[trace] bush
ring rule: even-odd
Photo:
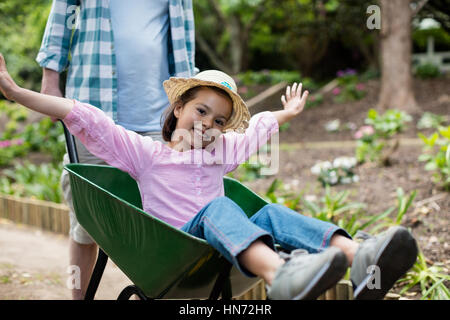
[[[31,151],[41,152],[52,156],[54,162],[60,162],[65,152],[65,140],[62,126],[58,123],[54,123],[47,117],[43,118],[38,122],[33,123],[26,125],[22,131],[18,129],[28,117],[28,111],[24,108],[20,108],[16,105],[4,101],[0,103],[0,110],[6,117],[6,121],[5,129],[0,136],[0,166],[5,166],[10,164],[15,159],[19,157],[23,157]]]
[[[446,127],[442,127],[433,134],[428,137],[425,136],[421,133],[418,134],[424,143],[423,148],[423,153],[419,156],[418,160],[425,163],[425,170],[433,172],[433,182],[437,184],[445,190],[450,191],[450,126]]]
[[[423,79],[436,78],[440,76],[441,74],[439,68],[435,65],[431,63],[426,63],[418,66],[415,71],[415,75],[420,78]]]
[[[44,164],[37,166],[26,161],[24,165],[18,164],[12,169],[7,169],[3,170],[3,175],[0,179],[0,193],[18,196],[21,197],[29,197],[58,203],[62,203],[62,192],[60,186],[60,178],[62,170],[62,164],[55,165],[53,164]]]
[[[361,83],[355,70],[351,69],[337,71],[339,72],[337,74],[338,87],[334,88],[332,92],[335,97],[334,99],[336,103],[344,103],[350,101],[354,101],[362,99],[366,93],[365,88],[365,84]]]

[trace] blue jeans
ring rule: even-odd
[[[279,204],[267,204],[251,217],[249,219],[244,211],[233,201],[226,197],[220,197],[213,200],[199,211],[196,215],[180,229],[197,237],[204,239],[237,268],[247,276],[255,276],[238,263],[237,256],[256,240],[260,239],[275,251],[274,244],[278,244],[284,249],[289,251],[300,248],[305,249],[310,253],[318,253],[328,247],[332,236],[337,232],[351,239],[346,231],[331,223],[302,215],[297,212]]]

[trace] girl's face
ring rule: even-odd
[[[169,144],[173,148],[176,144],[176,149],[183,148],[183,150],[194,148],[204,148],[216,140],[220,135],[232,113],[232,102],[230,98],[218,93],[211,89],[207,88],[202,88],[198,90],[194,99],[188,102],[183,106],[177,106],[174,110],[174,114],[177,119],[176,130],[172,140]],[[180,136],[183,137],[183,143],[179,143]]]

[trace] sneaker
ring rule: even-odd
[[[286,262],[277,270],[271,286],[267,286],[267,295],[269,299],[278,300],[314,300],[321,294],[334,285],[344,276],[348,266],[348,262],[344,253],[339,249],[335,247],[331,247],[320,253],[316,254],[308,254],[306,250],[298,249],[293,251],[285,258]]]
[[[385,232],[375,237],[366,234],[366,240],[361,243],[354,257],[352,266],[350,276],[354,289],[354,300],[376,300],[383,299],[386,294],[392,287],[399,278],[403,275],[412,267],[416,260],[418,252],[416,241],[406,228],[400,226],[390,228]]]

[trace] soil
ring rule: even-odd
[[[332,186],[332,192],[350,190],[350,200],[367,204],[367,213],[377,214],[383,212],[390,207],[396,206],[396,189],[401,187],[407,195],[416,189],[417,194],[413,203],[403,219],[402,224],[410,228],[427,260],[430,264],[437,263],[443,264],[448,270],[450,266],[450,237],[449,232],[450,210],[450,194],[439,189],[431,180],[431,174],[423,169],[423,164],[417,160],[422,151],[420,143],[404,144],[401,139],[400,148],[391,156],[392,164],[386,167],[368,164],[358,166],[355,171],[361,181],[348,185]],[[362,126],[368,110],[375,107],[379,90],[379,80],[371,80],[365,84],[367,93],[363,99],[354,102],[338,104],[333,102],[333,94],[325,94],[323,104],[306,110],[292,122],[288,129],[280,133],[280,143],[296,143],[286,150],[280,151],[280,165],[278,174],[244,183],[256,192],[264,194],[274,179],[281,179],[290,192],[320,198],[324,190],[309,169],[318,161],[330,161],[339,156],[354,156],[354,149],[345,142],[353,140],[354,129],[344,129],[337,132],[327,132],[323,126],[331,120],[339,119],[342,125],[352,123],[355,128]],[[68,299],[71,292],[64,286],[68,257],[67,238],[41,233],[37,237],[36,230],[32,231],[28,228],[19,229],[15,226],[2,222],[0,228],[0,299]],[[450,115],[450,77],[428,80],[415,80],[414,85],[416,99],[422,110],[446,116]],[[110,265],[111,278],[102,280],[105,287],[101,297],[108,299],[114,299],[127,281],[126,277],[116,268]],[[277,110],[282,106],[279,97],[273,97],[250,109],[252,114],[266,110]],[[401,137],[407,139],[417,139],[416,124],[421,115],[417,113]],[[421,297],[419,288],[414,288],[407,298],[417,299]],[[321,143],[305,145],[301,143],[325,142],[332,142],[329,147],[320,147]],[[26,250],[32,245],[40,250]],[[422,130],[426,135],[432,131]],[[398,292],[400,288],[394,288],[393,292]]]

